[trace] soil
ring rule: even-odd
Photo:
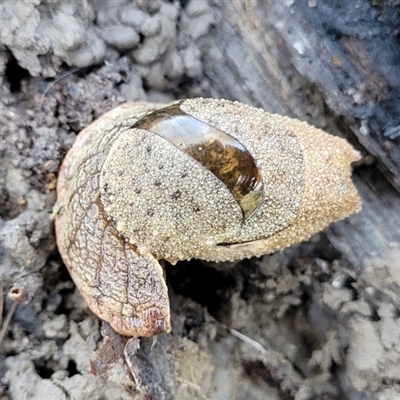
[[[231,20],[224,17],[229,7],[251,7],[250,2],[193,0],[169,1],[155,0],[79,1],[37,0],[27,2],[6,0],[0,3],[0,285],[3,292],[0,308],[5,335],[0,345],[0,400],[42,399],[286,399],[304,400],[319,399],[392,400],[400,398],[400,231],[400,194],[386,181],[385,162],[371,163],[370,151],[358,143],[350,110],[345,116],[318,79],[312,80],[303,64],[296,67],[296,61],[279,39],[269,52],[252,35],[267,28],[254,23],[246,26],[249,36],[239,41],[233,36],[223,49],[237,52],[238,65],[225,64],[221,41],[214,41]],[[337,135],[341,130],[366,156],[353,177],[364,204],[362,211],[314,236],[311,240],[271,255],[233,263],[212,264],[196,260],[165,266],[172,308],[172,333],[142,340],[122,338],[91,313],[72,282],[56,248],[52,216],[58,167],[79,131],[110,108],[127,101],[144,100],[160,102],[189,97],[226,97],[258,106],[256,73],[249,75],[246,84],[235,86],[231,79],[240,68],[240,52],[247,42],[269,55],[269,65],[279,64],[281,90],[274,96],[264,95],[264,109],[301,116]],[[271,12],[283,8],[291,15],[293,2],[278,2],[269,6]],[[393,128],[385,143],[390,152],[399,143]],[[310,0],[305,8],[311,13],[320,6]],[[245,60],[255,70],[261,59]],[[246,9],[247,20],[258,21],[250,9]],[[363,0],[364,10],[376,7]],[[8,325],[6,315],[15,308]],[[391,128],[397,117],[392,109]],[[302,52],[299,42],[295,51]]]

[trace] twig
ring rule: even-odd
[[[2,324],[2,317],[4,306],[4,294],[2,285],[0,285],[0,328]]]
[[[3,322],[2,329],[1,327],[0,334],[0,346],[1,346],[3,339],[8,329],[12,316],[17,308],[18,307],[18,303],[14,302],[8,312]]]
[[[261,344],[247,336],[233,329],[229,328],[228,328],[230,333],[234,336],[241,340],[260,351],[263,355],[267,355],[268,353],[264,346],[261,345]]]
[[[27,303],[29,301],[29,297],[27,293],[24,289],[17,287],[12,287],[8,294],[9,299],[13,302],[3,322],[0,332],[0,347],[10,324],[11,319],[18,306],[18,305]],[[3,296],[1,296],[1,303],[3,303]],[[3,291],[2,287],[0,293],[1,295]]]

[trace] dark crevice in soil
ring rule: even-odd
[[[236,287],[236,283],[231,271],[219,271],[206,265],[198,260],[194,260],[190,262],[180,262],[175,266],[166,268],[167,281],[172,287],[176,293],[190,298],[199,303],[207,308],[211,315],[217,318],[219,313],[230,296],[229,293]]]
[[[53,369],[49,368],[45,362],[38,360],[36,361],[34,361],[35,369],[37,373],[41,378],[45,379],[49,379],[55,371]]]
[[[260,361],[256,360],[257,361],[249,361],[244,363],[243,365],[245,373],[255,381],[262,381],[270,387],[277,389],[279,398],[281,400],[294,400],[294,396],[286,390],[282,390],[280,386],[280,382],[278,380],[270,370]]]
[[[16,93],[20,92],[21,88],[21,83],[24,79],[28,79],[30,76],[28,71],[20,66],[14,56],[10,52],[10,57],[6,67],[5,74],[7,80],[10,84],[10,89],[12,93]]]
[[[68,373],[68,376],[71,377],[79,373],[77,369],[77,367],[76,363],[72,360],[71,359],[68,363],[67,369]]]

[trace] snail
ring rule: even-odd
[[[63,162],[58,178],[57,195],[56,235],[59,251],[75,283],[93,312],[112,326],[119,333],[126,336],[150,336],[171,330],[168,292],[160,259],[172,263],[193,258],[219,262],[259,256],[307,239],[331,223],[346,217],[360,209],[360,200],[351,179],[351,164],[361,156],[343,139],[332,136],[301,121],[267,113],[262,110],[236,102],[201,98],[177,101],[170,104],[125,103],[105,114],[81,132]]]

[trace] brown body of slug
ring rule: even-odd
[[[360,201],[351,179],[351,163],[359,159],[359,154],[345,140],[332,136],[305,123],[238,103],[212,99],[191,99],[164,105],[145,103],[126,103],[110,111],[81,132],[65,159],[59,175],[56,226],[58,248],[76,284],[94,313],[111,324],[116,331],[125,336],[149,336],[171,330],[169,302],[163,270],[158,261],[163,259],[172,263],[193,258],[215,261],[235,260],[270,253],[306,239],[326,226],[360,210]]]

